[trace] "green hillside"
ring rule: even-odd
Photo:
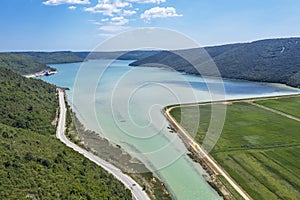
[[[300,38],[288,38],[284,39],[273,39],[257,41],[250,43],[223,45],[224,46],[207,47],[203,49],[192,49],[169,52],[171,51],[164,51],[146,58],[142,58],[131,64],[131,66],[153,66],[155,67],[164,65],[173,68],[178,71],[182,71],[193,74],[200,74],[196,69],[201,70],[201,75],[213,76],[218,75],[210,70],[211,66],[207,64],[207,53],[205,56],[204,49],[208,53],[215,63],[219,70],[222,77],[226,78],[250,80],[251,81],[257,81],[283,83],[296,87],[300,87]],[[177,55],[177,54],[182,55],[193,63],[196,63],[194,67],[188,61]]]
[[[29,74],[41,71],[47,68],[49,68],[44,64],[42,64],[27,57],[22,55],[18,55],[9,53],[0,53],[0,67],[4,67],[5,68],[10,69],[15,72],[21,74]]]
[[[58,105],[55,93],[56,87],[36,79],[28,79],[19,75],[15,73],[11,72],[11,70],[0,67],[0,114],[1,115],[0,122],[1,123],[17,128],[21,128],[28,129],[35,131],[41,134],[50,134],[55,132],[55,127],[51,125],[51,123],[55,117],[56,111]]]
[[[130,191],[125,186],[104,170],[81,155],[61,143],[55,136],[55,126],[51,124],[55,118],[58,105],[58,101],[55,92],[55,87],[39,80],[25,78],[3,67],[0,67],[0,116],[0,136],[1,140],[0,149],[0,199],[132,199]]]

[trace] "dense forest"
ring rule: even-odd
[[[57,112],[58,102],[55,92],[55,86],[47,84],[40,80],[25,78],[0,65],[0,135],[1,139],[0,150],[0,199],[132,199],[131,192],[120,182],[104,170],[78,153],[67,147],[58,140],[55,136],[55,117]]]
[[[210,70],[211,65],[207,62],[211,58],[216,65],[222,77],[234,79],[241,79],[253,81],[257,81],[283,83],[295,87],[300,87],[300,38],[288,38],[284,39],[273,39],[257,41],[249,43],[234,44],[211,47],[207,47],[203,49],[194,49],[174,51],[163,51],[149,57],[140,59],[130,65],[133,66],[149,66],[147,67],[167,66],[179,71],[199,75],[199,71],[201,71],[201,75],[210,76],[215,76],[216,74]],[[184,58],[180,56],[184,54]]]

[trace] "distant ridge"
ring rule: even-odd
[[[268,39],[247,43],[231,44],[204,48],[211,57],[219,69],[221,76],[225,78],[249,80],[250,81],[256,81],[282,83],[295,87],[300,87],[300,38],[285,38],[281,39]],[[190,50],[167,51],[163,51],[149,57],[137,60],[129,65],[134,66],[142,66],[155,67],[165,65],[170,67],[178,71],[182,71],[187,73],[199,75],[198,71],[187,61],[179,57],[176,53],[187,55],[191,59],[197,64],[197,68],[201,68],[204,73],[200,75],[213,76],[217,74],[210,74],[205,62],[207,60],[201,60],[199,53],[199,49],[188,49]]]
[[[13,54],[22,55],[27,57],[37,62],[44,64],[53,64],[70,63],[81,62],[85,59],[77,55],[73,52],[69,51],[58,51],[56,52],[12,52]]]
[[[97,51],[89,52],[78,52],[66,51],[44,52],[12,52],[8,54],[13,55],[17,55],[26,57],[35,61],[36,62],[44,64],[54,64],[69,63],[82,62],[87,60],[104,59],[112,59],[129,60],[133,60],[142,59],[156,54],[160,52],[161,51],[153,51],[149,50],[149,51],[142,50],[140,51],[127,51],[105,52],[101,52]]]
[[[74,52],[74,54],[86,60],[101,59],[110,59],[129,60],[134,60],[143,59],[151,56],[156,54],[160,52],[161,51],[154,51],[148,50],[150,51],[142,50],[137,50],[133,51],[125,51],[107,52],[101,52],[97,51],[89,52]]]

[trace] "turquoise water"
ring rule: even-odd
[[[68,99],[79,118],[87,128],[98,132],[113,143],[118,144],[132,155],[140,159],[161,178],[176,199],[220,199],[219,195],[204,181],[202,168],[191,160],[186,154],[186,148],[176,134],[170,133],[167,128],[168,124],[160,111],[165,105],[194,102],[202,102],[212,100],[244,98],[288,94],[299,92],[298,90],[281,85],[251,82],[233,81],[227,80],[223,82],[217,79],[203,79],[196,76],[186,75],[169,70],[157,68],[134,68],[127,66],[131,61],[122,61],[96,60],[82,63],[51,65],[60,71],[57,75],[41,78],[46,81],[62,87],[69,87]]]

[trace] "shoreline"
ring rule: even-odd
[[[230,102],[245,101],[259,100],[266,99],[267,99],[286,98],[300,95],[300,89],[298,93],[289,94],[275,95],[265,96],[257,97],[253,97],[247,98],[249,97],[234,99],[229,99],[221,100],[211,101],[197,102],[189,103],[175,104],[166,106],[161,110],[163,111],[170,108],[178,106],[178,107],[180,106],[185,107],[189,106],[193,106],[207,104],[211,104],[222,103],[230,101]],[[164,116],[164,113],[163,114]]]
[[[32,78],[46,76],[50,76],[58,73],[58,71],[56,69],[52,68],[48,68],[46,69],[45,69],[41,71],[35,73],[24,75],[26,78]]]

